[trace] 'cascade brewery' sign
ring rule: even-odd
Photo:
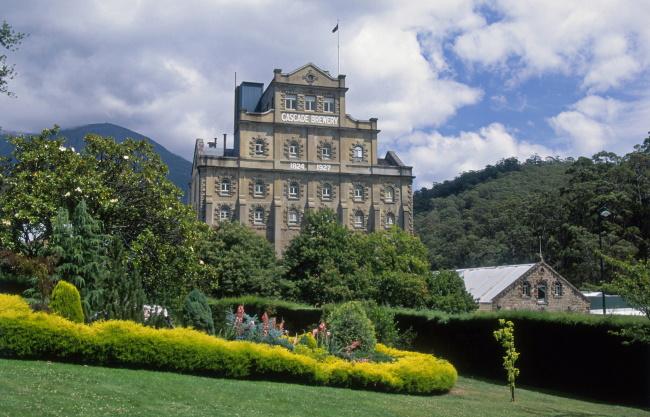
[[[290,113],[282,113],[281,117],[282,121],[287,122],[305,123],[314,124],[337,125],[339,117],[337,116],[324,116],[304,114]]]

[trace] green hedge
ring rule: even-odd
[[[398,358],[395,362],[366,363],[349,362],[333,357],[321,361],[302,355],[292,353],[282,347],[244,342],[228,341],[189,329],[155,329],[128,321],[110,320],[87,325],[74,323],[55,315],[32,311],[19,297],[0,294],[0,356],[21,359],[43,359],[77,363],[144,368],[198,374],[216,377],[251,378],[414,394],[431,394],[449,391],[456,384],[457,376],[455,368],[448,362],[426,354],[398,351],[379,345],[378,351]]]

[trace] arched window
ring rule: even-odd
[[[357,200],[362,200],[363,198],[364,191],[363,187],[359,185],[355,185],[354,188],[354,199]]]
[[[385,188],[385,195],[384,193],[385,198],[385,202],[393,202],[394,198],[394,188],[389,186]]]
[[[322,188],[322,199],[326,200],[330,200],[332,197],[332,192],[331,185],[329,184],[324,184]]]
[[[528,282],[524,282],[522,285],[522,295],[528,297],[530,296],[530,286]]]
[[[220,190],[220,194],[223,196],[229,196],[231,191],[231,185],[230,180],[226,179],[221,180]]]
[[[263,197],[265,193],[265,185],[263,181],[257,181],[254,186],[254,196],[257,197]]]
[[[363,228],[364,224],[364,214],[361,212],[357,212],[355,213],[354,222],[354,228]]]
[[[295,209],[291,209],[288,213],[288,225],[293,226],[299,225],[298,224],[298,211]]]
[[[395,215],[392,213],[388,213],[386,216],[386,227],[388,228],[392,227],[395,223]]]
[[[259,225],[264,223],[264,209],[261,207],[257,207],[254,211],[254,224]]]
[[[291,198],[295,199],[299,198],[299,187],[298,183],[292,182],[289,186],[289,198]]]
[[[289,146],[289,154],[290,158],[297,158],[299,155],[299,147],[297,142],[291,142]]]
[[[556,296],[562,296],[563,294],[563,288],[561,282],[557,281],[554,284],[554,292]]]
[[[255,154],[258,155],[264,155],[265,153],[265,144],[263,140],[257,140],[255,143]]]
[[[231,216],[231,212],[229,207],[225,206],[222,206],[220,212],[220,220],[223,221],[229,220]]]
[[[354,149],[354,160],[357,162],[362,162],[363,160],[363,148],[360,146],[356,146]]]
[[[322,158],[323,160],[327,160],[331,159],[331,145],[327,144],[324,144],[322,148]]]

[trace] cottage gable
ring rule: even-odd
[[[463,278],[467,289],[479,303],[479,310],[487,311],[506,310],[574,311],[589,313],[589,301],[581,292],[544,262],[534,264],[515,265],[457,270],[459,275]]]

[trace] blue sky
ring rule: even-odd
[[[18,73],[9,86],[18,98],[0,97],[0,126],[9,131],[38,131],[56,124],[65,127],[104,122],[114,123],[146,135],[187,159],[192,158],[194,139],[232,136],[233,88],[236,81],[270,82],[275,68],[288,72],[310,62],[336,75],[338,58],[348,87],[347,112],[357,119],[379,118],[380,156],[393,149],[404,162],[414,167],[416,189],[513,156],[523,161],[532,155],[569,157],[590,156],[604,149],[625,155],[646,137],[650,128],[650,3],[646,0],[503,0],[391,1],[189,0],[185,3],[171,0],[68,0],[64,2],[0,0],[3,18],[18,31],[30,34],[17,51],[5,53]],[[339,33],[330,32],[339,19]]]

